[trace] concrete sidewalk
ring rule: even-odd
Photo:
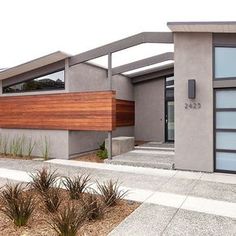
[[[71,176],[80,173],[91,173],[93,180],[104,181],[110,179],[119,179],[122,183],[122,188],[131,190],[126,199],[138,201],[144,203],[115,229],[109,235],[236,235],[236,176],[227,174],[211,174],[196,172],[188,172],[172,170],[162,170],[138,167],[110,165],[106,164],[59,160],[51,160],[47,162],[28,161],[6,160],[0,159],[0,185],[7,179],[11,179],[15,181],[29,181],[27,172],[31,172],[44,166],[57,169],[60,174]]]

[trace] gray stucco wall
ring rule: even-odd
[[[108,90],[108,86],[107,71],[104,69],[99,67],[83,63],[85,64],[78,64],[69,68],[69,77],[68,81],[69,83],[68,87],[70,92],[91,91],[101,91]],[[121,75],[115,75],[117,76],[113,76],[113,90],[116,90],[116,98],[121,99],[129,100],[133,100],[134,98],[133,86],[129,78],[126,77]]]
[[[27,147],[29,143],[30,139],[36,144],[34,149],[32,153],[33,156],[41,156],[45,146],[45,137],[49,146],[49,157],[52,158],[64,159],[68,159],[69,153],[68,142],[69,138],[68,131],[50,130],[44,130],[22,129],[0,129],[1,137],[8,140],[8,150],[9,152],[11,142],[16,138],[20,138],[24,137],[25,142],[23,146],[25,147],[25,154],[27,151]]]
[[[104,142],[107,137],[107,133],[106,132],[86,131],[69,131],[69,155],[72,156],[81,153],[97,149],[99,148],[99,144],[102,144],[103,140]],[[113,137],[120,136],[134,136],[134,128],[132,127],[120,127],[113,131]]]
[[[165,140],[165,81],[164,77],[163,78],[155,79],[146,82],[138,83],[134,85],[135,104],[135,139],[145,141],[161,141],[161,142]]]
[[[174,33],[175,53],[175,66],[174,70],[175,76],[175,165],[176,169],[181,169],[212,172],[213,170],[213,99],[212,76],[212,34],[208,33]],[[188,79],[196,79],[196,99],[192,100],[188,99],[187,86]],[[185,109],[185,103],[189,104],[189,103],[193,102],[201,103],[201,109]]]
[[[99,144],[103,142],[107,136],[107,132],[81,131],[70,131],[48,130],[24,129],[3,129],[0,131],[4,136],[8,135],[10,140],[17,136],[23,136],[31,138],[39,143],[41,142],[42,138],[47,137],[50,141],[50,157],[67,159],[71,155],[92,150],[97,149]],[[14,96],[31,95],[42,94],[59,93],[72,92],[95,91],[101,91],[108,90],[107,72],[105,69],[85,63],[86,64],[80,64],[70,67],[69,68],[66,60],[65,62],[66,66],[61,62],[38,69],[34,71],[25,73],[25,75],[21,75],[4,81],[5,84],[14,83],[19,80],[21,81],[41,74],[50,73],[54,70],[60,68],[65,67],[65,90],[54,91],[34,92],[7,94],[1,96]],[[116,97],[119,99],[134,100],[133,86],[129,78],[121,75],[117,75],[113,77],[113,89],[116,90]],[[134,136],[134,127],[121,127],[113,132],[113,136]],[[39,145],[35,149],[33,155],[40,156],[41,152]]]
[[[68,83],[67,87],[69,92],[98,91],[108,90],[107,70],[85,63],[83,64],[78,64],[74,66],[68,68]],[[107,138],[107,132],[83,131],[69,131],[69,154],[72,155],[97,149],[102,142]],[[116,98],[121,99],[130,100],[134,100],[133,86],[129,78],[121,75],[113,76],[113,90],[116,90]],[[117,128],[113,133],[113,137],[118,136],[134,136],[134,127],[123,127],[121,128]]]

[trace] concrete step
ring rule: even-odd
[[[140,146],[135,146],[135,150],[145,150],[149,151],[147,150],[154,151],[161,151],[165,152],[163,151],[174,152],[175,150],[175,149],[171,147],[154,147]]]
[[[174,169],[174,163],[163,163],[165,162],[153,163],[144,162],[134,161],[117,160],[110,160],[106,159],[105,162],[105,163],[115,165],[123,165],[139,167],[155,168],[160,169],[167,169],[169,170]]]
[[[169,156],[167,155],[173,156],[174,154],[174,152],[173,151],[165,150],[153,150],[139,149],[135,149],[131,151],[130,150],[129,154],[141,154],[147,156],[145,155],[152,156],[167,156],[165,155]]]

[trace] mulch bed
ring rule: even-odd
[[[0,236],[52,236],[57,235],[53,229],[51,229],[47,222],[50,221],[50,214],[45,207],[44,203],[39,195],[34,191],[30,190],[33,194],[35,198],[35,209],[33,213],[28,222],[27,226],[21,227],[17,227],[0,211]],[[138,207],[140,204],[138,203],[122,200],[116,206],[107,208],[103,217],[100,219],[93,221],[85,221],[83,225],[78,232],[77,235],[92,236],[98,235],[101,236],[106,235]],[[67,206],[69,200],[68,191],[61,189],[60,193],[63,200],[59,210]],[[74,200],[73,203],[80,205],[80,200]],[[0,208],[2,205],[0,202]]]

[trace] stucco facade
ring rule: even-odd
[[[8,137],[10,141],[14,139],[14,137],[24,137],[27,139],[31,139],[39,143],[35,147],[32,155],[37,156],[42,156],[42,143],[45,137],[48,139],[50,147],[50,152],[49,154],[50,158],[54,158],[67,159],[77,154],[97,149],[102,142],[107,138],[107,132],[93,131],[50,130],[29,129],[1,129],[1,133],[4,137]],[[77,92],[98,91],[108,91],[107,70],[97,66],[86,63],[75,65],[71,67],[67,66],[68,61],[66,60],[51,64],[5,80],[1,81],[1,85],[5,86],[19,82],[22,82],[30,78],[33,78],[43,74],[47,74],[59,69],[65,69],[65,89],[63,90],[32,92],[16,93],[2,94],[1,96],[19,96],[32,95]],[[113,88],[116,92],[118,99],[130,100],[134,100],[134,90],[130,79],[121,75],[116,75],[114,79]],[[113,132],[113,136],[134,136],[134,127],[130,126],[126,127],[119,127]],[[2,92],[2,86],[1,88],[1,94]]]
[[[135,109],[135,139],[145,141],[152,141],[165,142],[165,80],[164,76],[159,78],[154,79],[144,82],[138,83],[134,85]]]
[[[50,157],[63,158],[68,158],[78,154],[96,149],[105,139],[111,130],[113,137],[120,136],[132,136],[139,141],[151,141],[162,142],[174,140],[175,150],[174,160],[176,169],[211,172],[215,171],[236,172],[236,154],[235,142],[232,137],[236,137],[236,125],[234,117],[236,116],[236,106],[234,102],[236,98],[236,71],[234,62],[236,58],[236,22],[172,22],[167,24],[172,32],[144,32],[74,56],[70,56],[59,52],[6,71],[0,72],[0,86],[6,86],[29,79],[36,76],[64,69],[65,81],[65,89],[61,90],[7,94],[2,94],[1,88],[0,97],[60,93],[76,93],[102,91],[110,91],[110,95],[114,96],[112,90],[116,91],[116,100],[114,104],[112,98],[106,105],[109,109],[104,112],[97,110],[92,117],[92,121],[87,117],[91,114],[86,110],[91,102],[81,106],[86,112],[82,115],[84,124],[93,123],[96,118],[103,113],[111,115],[106,120],[110,119],[112,125],[103,132],[84,129],[53,130],[49,129],[1,129],[2,134],[11,136],[18,135],[25,135],[38,139],[44,136],[50,137],[52,149]],[[111,54],[143,43],[163,43],[174,44],[174,53],[168,52],[157,55],[113,68],[111,68]],[[87,61],[106,55],[108,56],[108,70],[89,63]],[[142,71],[135,71],[143,67],[152,66],[161,63],[166,63],[160,66]],[[98,125],[103,126],[107,122],[98,119]],[[116,109],[122,102],[126,104],[122,108]],[[117,127],[118,118],[123,120]],[[220,101],[221,106],[217,107],[216,101]],[[39,156],[39,148],[34,154]],[[98,99],[103,102],[104,95]],[[220,75],[217,78],[216,67]],[[100,106],[98,101],[94,107]],[[118,104],[117,99],[123,99]],[[170,64],[165,62],[173,60]],[[123,73],[131,71],[128,75]],[[74,108],[74,103],[70,108]]]
[[[175,167],[178,169],[205,171],[213,172],[213,98],[212,75],[212,34],[208,33],[175,33],[174,37],[175,47],[175,66],[174,70],[175,80],[175,151]],[[196,79],[196,99],[192,100],[188,99],[188,79]],[[199,103],[200,105],[199,109],[186,108],[190,103]]]

